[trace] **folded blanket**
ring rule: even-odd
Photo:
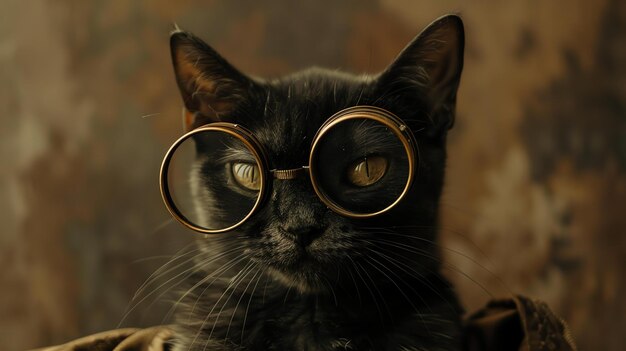
[[[551,311],[545,303],[520,296],[516,296],[512,298],[492,301],[484,308],[468,317],[465,322],[464,351],[576,351],[572,337],[565,323]],[[78,339],[62,345],[40,349],[35,351],[166,351],[171,350],[171,345],[167,342],[175,336],[173,332],[168,326],[159,326],[145,329],[135,329],[131,328],[108,331]]]

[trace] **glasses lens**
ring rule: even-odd
[[[196,132],[183,140],[173,152],[168,166],[166,184],[170,199],[170,205],[174,214],[180,221],[197,229],[208,231],[223,231],[241,223],[252,212],[260,197],[263,178],[261,165],[253,152],[239,137],[221,130],[209,129]]]
[[[386,210],[401,197],[409,181],[410,171],[410,156],[405,148],[403,141],[392,129],[382,122],[364,117],[347,119],[334,124],[321,134],[312,152],[311,167],[312,176],[322,197],[333,206],[354,215],[367,215]]]

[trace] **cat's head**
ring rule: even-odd
[[[453,125],[456,96],[463,64],[464,33],[461,19],[455,16],[445,16],[434,22],[412,41],[383,72],[375,75],[356,75],[314,68],[279,78],[263,80],[246,76],[231,65],[203,41],[184,31],[175,31],[171,36],[171,49],[176,77],[185,105],[185,126],[189,130],[205,124],[220,121],[243,125],[254,134],[266,153],[269,167],[273,169],[293,169],[308,164],[312,139],[320,127],[331,115],[350,106],[365,105],[380,107],[400,117],[412,130],[417,143],[418,162],[413,183],[405,197],[389,211],[374,217],[358,219],[345,217],[331,210],[318,198],[308,176],[287,180],[272,179],[269,193],[259,209],[233,233],[217,234],[241,242],[245,250],[256,263],[266,268],[280,280],[303,291],[324,291],[328,283],[343,282],[360,274],[358,269],[369,269],[372,279],[377,279],[376,271],[367,267],[387,260],[412,267],[417,263],[425,272],[437,266],[437,254],[433,244],[438,208],[444,173],[446,132]],[[235,181],[212,184],[222,177],[233,177],[232,167],[205,167],[199,166],[194,177],[198,211],[218,214],[227,202],[238,202],[245,194],[244,184]],[[351,173],[364,155],[352,155],[329,160],[327,167],[349,187]],[[384,193],[385,187],[379,185],[393,182],[394,172],[385,172],[376,191]],[[383,165],[393,164],[394,152],[381,155]],[[202,172],[225,172],[220,175],[203,176]],[[365,186],[353,192],[357,198],[360,191],[372,191]],[[201,245],[210,248],[213,242],[201,240]]]

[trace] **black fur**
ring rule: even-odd
[[[177,331],[176,350],[460,350],[460,309],[451,285],[440,274],[441,259],[437,244],[438,203],[443,184],[446,131],[453,124],[455,99],[463,61],[463,26],[458,16],[446,16],[432,24],[406,48],[388,69],[376,76],[360,76],[314,68],[278,79],[263,81],[246,77],[231,66],[212,49],[191,34],[179,31],[172,33],[172,53],[178,82],[187,109],[193,117],[190,127],[218,120],[242,124],[254,133],[267,152],[270,168],[291,169],[307,164],[312,140],[321,123],[339,110],[356,105],[373,105],[389,110],[404,120],[413,129],[419,148],[419,166],[415,181],[407,196],[389,212],[369,219],[349,219],[332,212],[316,196],[308,177],[273,182],[270,194],[261,209],[235,232],[198,239],[200,254],[195,258],[196,272],[186,281],[187,287],[181,293],[176,325]]]

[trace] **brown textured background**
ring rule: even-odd
[[[459,12],[465,20],[467,36],[466,67],[459,94],[457,125],[450,135],[450,160],[443,204],[443,240],[451,279],[455,279],[468,310],[478,307],[492,295],[499,296],[510,290],[544,299],[568,321],[582,350],[626,350],[626,274],[626,2],[617,0],[499,1],[324,0],[150,1],[34,1],[4,0],[0,2],[0,317],[0,338],[3,349],[15,350],[55,343],[117,326],[135,290],[166,258],[191,241],[194,235],[171,223],[157,192],[157,171],[164,150],[181,131],[180,104],[169,62],[168,34],[173,22],[201,36],[243,71],[262,76],[277,75],[314,64],[358,72],[377,72],[426,24],[446,12]],[[142,303],[123,325],[159,324],[168,310],[167,302]]]

